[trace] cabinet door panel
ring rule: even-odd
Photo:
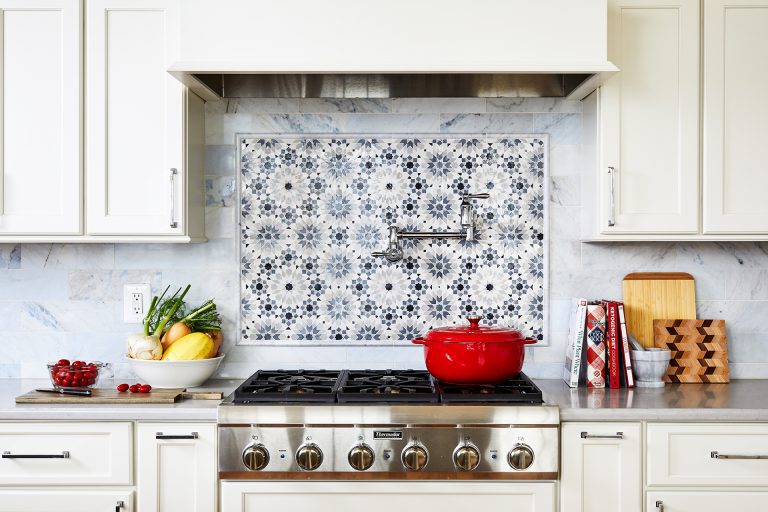
[[[205,423],[140,423],[137,428],[138,448],[138,467],[137,484],[139,509],[143,512],[173,512],[180,510],[191,512],[213,512],[216,508],[216,482],[217,478],[216,439],[216,425]],[[169,435],[196,435],[195,439],[158,439],[158,433]]]
[[[609,58],[622,70],[602,87],[600,94],[601,139],[600,188],[600,229],[602,233],[694,233],[698,232],[699,171],[699,0],[678,0],[661,5],[645,0],[610,0],[609,5]]]
[[[713,234],[734,233],[768,234],[768,164],[768,98],[765,93],[768,74],[768,0],[708,0],[705,4],[704,47],[704,232]]]
[[[765,512],[768,501],[768,492],[716,492],[697,491],[693,492],[651,492],[646,495],[647,512],[720,512],[727,511],[750,512]]]
[[[81,29],[79,0],[0,0],[0,235],[79,234],[81,226]]]
[[[129,490],[97,490],[89,489],[69,490],[31,489],[20,490],[0,490],[0,512],[49,512],[53,510],[60,512],[108,512],[112,511],[131,512],[135,510],[133,504],[133,492]]]
[[[554,483],[518,483],[500,482],[490,483],[468,482],[363,482],[359,481],[341,482],[250,482],[246,483],[225,481],[221,483],[222,491],[221,510],[229,512],[261,512],[267,510],[279,510],[283,512],[303,512],[309,509],[319,512],[335,512],[361,509],[367,512],[388,512],[418,508],[417,504],[442,512],[464,512],[468,510],[505,510],[519,512],[555,512]]]
[[[93,0],[88,2],[87,21],[87,97],[88,101],[87,160],[87,233],[95,235],[140,235],[179,234],[183,232],[184,213],[182,192],[184,188],[183,156],[185,87],[166,72],[168,60],[174,45],[174,2],[170,0]]]
[[[561,508],[562,512],[642,512],[641,432],[640,423],[611,423],[565,423],[562,427],[562,443]],[[584,432],[587,436],[615,436],[621,431],[621,439],[582,437]]]

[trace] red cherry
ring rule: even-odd
[[[60,359],[56,364],[56,366],[66,366],[70,365],[70,361],[67,359]]]
[[[78,361],[74,361],[72,364],[73,367],[80,367],[85,366],[85,363],[83,361],[77,360]]]

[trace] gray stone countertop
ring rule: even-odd
[[[768,380],[737,380],[727,384],[691,384],[669,385],[660,389],[641,389],[593,390],[585,388],[569,389],[562,380],[534,380],[544,393],[547,404],[559,406],[561,421],[768,421]],[[15,397],[38,387],[50,387],[50,381],[41,379],[0,379],[0,420],[110,420],[143,421],[216,421],[218,400],[183,400],[174,404],[120,405],[78,404],[15,404]],[[242,381],[211,379],[203,387],[190,390],[221,391],[226,397]],[[103,382],[103,388],[117,383]]]
[[[97,404],[15,404],[15,397],[36,388],[51,388],[50,380],[40,379],[0,379],[0,421],[7,420],[120,420],[133,421],[205,421],[216,422],[219,400],[195,400],[185,399],[173,404],[127,404],[123,405]],[[226,398],[243,380],[223,380],[211,379],[200,388],[190,388],[189,391],[222,391]],[[105,381],[100,383],[100,387],[115,387],[119,382]]]
[[[628,420],[667,421],[768,421],[768,380],[735,380],[728,384],[669,384],[662,388],[605,389],[569,388],[562,380],[534,380],[541,389],[547,403],[560,406],[561,421],[617,421]]]

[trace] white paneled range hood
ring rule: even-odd
[[[355,98],[408,97],[517,97],[558,96],[582,99],[618,69],[607,58],[607,0],[390,0],[382,3],[363,0],[183,0],[178,3],[179,45],[169,71],[204,98],[237,97],[300,97]]]

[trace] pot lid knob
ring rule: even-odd
[[[467,319],[469,321],[471,329],[475,329],[479,328],[479,324],[481,319],[481,316],[468,316]]]

